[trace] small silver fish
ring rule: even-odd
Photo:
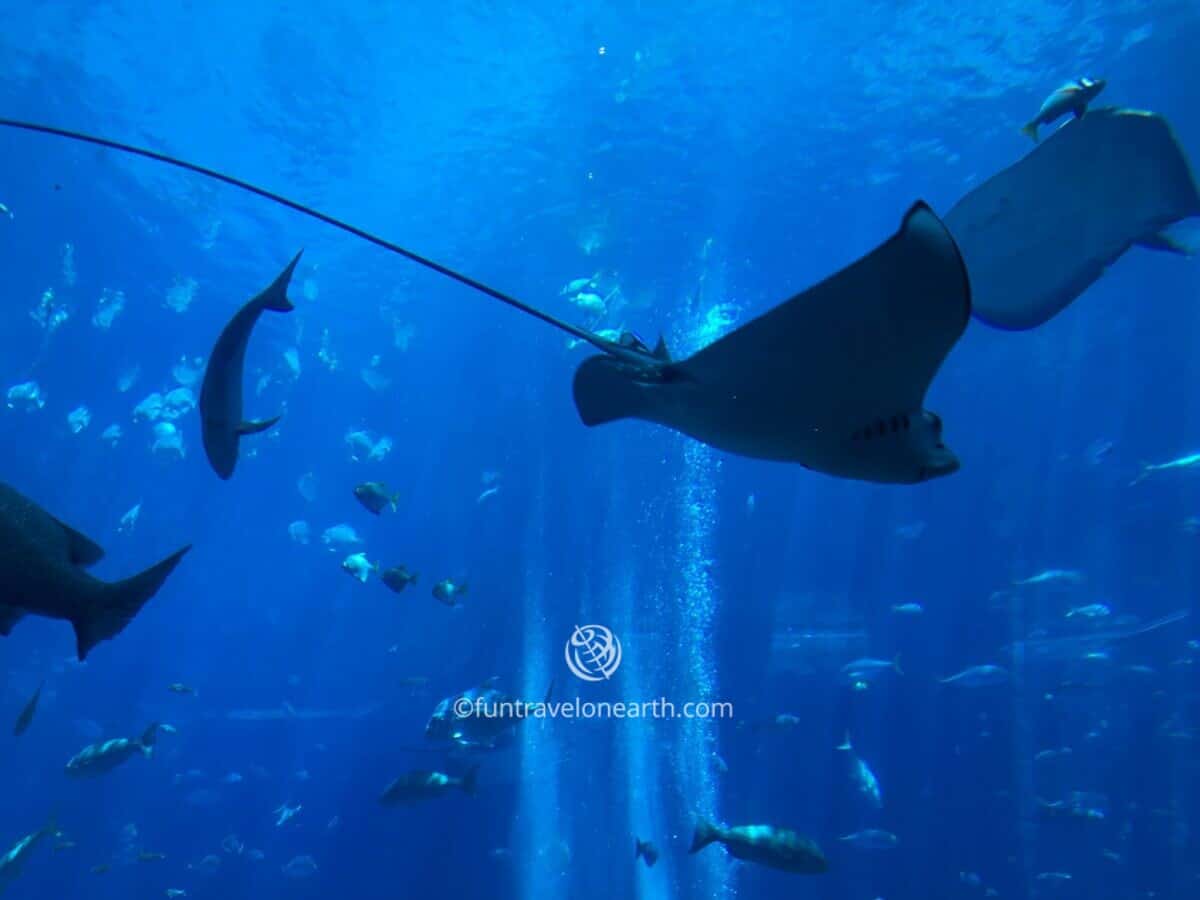
[[[910,603],[896,604],[890,608],[894,614],[909,616],[914,616],[921,615],[924,611],[921,604],[916,602],[908,602]]]
[[[879,781],[869,766],[855,751],[852,745],[848,731],[843,742],[836,749],[849,754],[851,779],[855,786],[872,808],[877,809],[882,809],[882,797]]]
[[[1038,125],[1048,124],[1068,113],[1073,113],[1076,118],[1082,117],[1088,105],[1106,86],[1106,80],[1085,77],[1064,84],[1054,91],[1043,103],[1034,118],[1021,128],[1021,133],[1029,137],[1036,143],[1038,139]]]
[[[1081,584],[1084,579],[1083,573],[1077,570],[1067,569],[1048,569],[1030,577],[1012,582],[1018,586],[1029,586],[1046,584],[1056,582],[1062,582],[1072,584]]]
[[[371,563],[363,552],[359,552],[347,556],[340,565],[342,569],[362,583],[366,582],[372,572],[378,572],[379,568],[378,563]]]
[[[1194,453],[1160,464],[1144,464],[1142,471],[1136,479],[1130,483],[1130,486],[1137,485],[1152,474],[1165,471],[1188,469],[1200,467],[1200,452]]]
[[[878,829],[864,829],[838,838],[841,841],[861,849],[894,849],[898,844],[898,839],[896,835],[890,832]]]
[[[844,681],[851,682],[870,682],[888,672],[893,671],[898,674],[903,674],[899,661],[899,654],[890,661],[880,659],[866,658],[855,660],[843,666],[841,672]]]
[[[950,677],[941,679],[941,683],[971,688],[997,685],[1006,683],[1010,677],[1006,669],[995,665],[978,665],[966,669]]]

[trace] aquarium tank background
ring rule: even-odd
[[[190,543],[194,549],[126,629],[79,662],[70,623],[28,614],[0,642],[0,853],[5,898],[735,898],[1189,898],[1200,896],[1200,472],[1200,267],[1185,255],[1133,247],[1063,312],[1035,330],[1003,331],[972,320],[928,392],[962,471],[915,485],[865,483],[730,454],[645,421],[583,427],[572,402],[571,375],[592,349],[565,334],[396,255],[266,200],[167,165],[52,136],[0,128],[0,435],[1,480],[105,549],[96,577],[123,579]],[[490,4],[286,3],[9,3],[0,30],[0,116],[95,133],[209,166],[340,218],[588,330],[664,339],[676,359],[700,349],[871,251],[919,198],[938,213],[1034,148],[1019,130],[1057,86],[1086,75],[1108,79],[1099,102],[1163,115],[1192,160],[1200,153],[1200,7],[1184,2]],[[287,314],[265,311],[250,340],[243,382],[246,417],[280,422],[243,440],[235,476],[221,481],[206,462],[196,401],[215,340],[228,320],[302,249]],[[439,703],[465,694],[531,703],[672,702],[679,716],[521,717],[485,736],[425,733]],[[799,875],[742,855],[792,834],[819,847],[827,871]],[[66,771],[76,753],[121,738],[130,758],[92,779]],[[387,786],[412,771],[445,773],[446,788],[409,804],[381,800]],[[701,823],[774,826],[756,837],[689,851]],[[354,489],[376,481],[386,495],[375,515]],[[382,575],[402,565],[418,579],[397,592]],[[41,684],[32,721],[8,735]],[[703,701],[713,714],[683,717],[684,704]]]

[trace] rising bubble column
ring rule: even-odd
[[[713,634],[717,603],[717,588],[711,572],[716,520],[716,495],[720,462],[714,450],[691,439],[679,438],[683,461],[677,491],[677,515],[676,568],[680,593],[676,638],[679,647],[674,682],[675,703],[719,700]],[[717,723],[709,718],[686,718],[677,722],[674,764],[679,791],[690,808],[680,812],[718,822],[718,787],[715,770]],[[731,866],[725,854],[710,849],[691,858],[691,895],[719,900],[735,896]],[[680,353],[691,353],[719,338],[733,322],[736,308],[729,304],[718,304],[706,310],[699,308],[689,310],[692,326],[679,336]],[[700,305],[703,291],[696,291],[695,302]],[[691,838],[689,822],[687,840]]]
[[[635,702],[653,702],[665,689],[661,662],[664,651],[662,635],[669,633],[664,626],[663,591],[639,591],[639,568],[633,547],[646,545],[633,539],[633,533],[648,533],[647,527],[630,526],[631,501],[623,483],[615,483],[610,491],[605,527],[608,545],[605,560],[613,574],[609,586],[611,625],[622,641],[624,649],[620,670],[616,677],[623,698]],[[661,788],[667,776],[658,738],[662,724],[640,718],[628,718],[612,722],[618,762],[625,776],[627,829],[630,857],[635,836],[663,847],[671,825],[664,809],[665,798]],[[636,861],[634,872],[634,897],[640,900],[669,900],[677,879],[671,854],[662,854],[653,870]]]
[[[563,838],[567,824],[560,819],[559,753],[553,740],[554,728],[541,719],[530,719],[520,725],[520,780],[517,818],[514,827],[515,858],[518,863],[518,895],[525,900],[539,900],[562,897],[569,867],[569,855]],[[523,556],[525,560],[523,639],[524,677],[519,696],[526,700],[542,699],[555,672],[551,669],[554,659],[561,659],[561,647],[557,653],[547,633],[545,565],[545,464],[530,506]]]

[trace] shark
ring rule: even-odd
[[[78,660],[83,661],[98,643],[117,637],[161,587],[191,546],[187,545],[140,573],[118,582],[105,582],[90,575],[85,569],[100,561],[105,552],[94,541],[58,519],[12,487],[0,481],[0,636],[7,636],[18,621],[27,614],[70,621],[75,629]]]
[[[274,426],[282,416],[259,420],[244,420],[243,415],[243,378],[246,349],[254,327],[264,311],[289,312],[295,308],[287,296],[287,288],[303,251],[300,251],[268,287],[251,298],[229,321],[220,334],[209,357],[202,384],[199,406],[201,416],[203,445],[210,465],[221,480],[231,479],[238,459],[241,437],[263,432]]]

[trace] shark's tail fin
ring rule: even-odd
[[[287,289],[294,271],[303,252],[301,249],[295,256],[289,264],[262,294],[263,304],[266,309],[279,312],[290,312],[295,308],[287,296]]]
[[[700,819],[696,824],[692,843],[688,853],[695,853],[717,840],[720,835],[718,828],[712,823],[705,819]]]
[[[577,370],[573,382],[573,394],[576,407],[582,421],[588,427],[641,415],[646,407],[645,389],[631,378],[628,370],[610,356],[593,356],[584,361]]]
[[[99,589],[72,622],[76,634],[78,659],[82,662],[97,644],[120,633],[156,593],[189,549],[190,545],[184,547],[162,561],[137,575],[118,582],[109,583],[97,582]]]
[[[851,741],[850,732],[846,730],[844,741],[835,748],[836,750],[852,751],[853,747]]]
[[[1039,141],[1037,130],[1038,126],[1036,122],[1029,122],[1020,129],[1020,133],[1028,137],[1036,143]]]

